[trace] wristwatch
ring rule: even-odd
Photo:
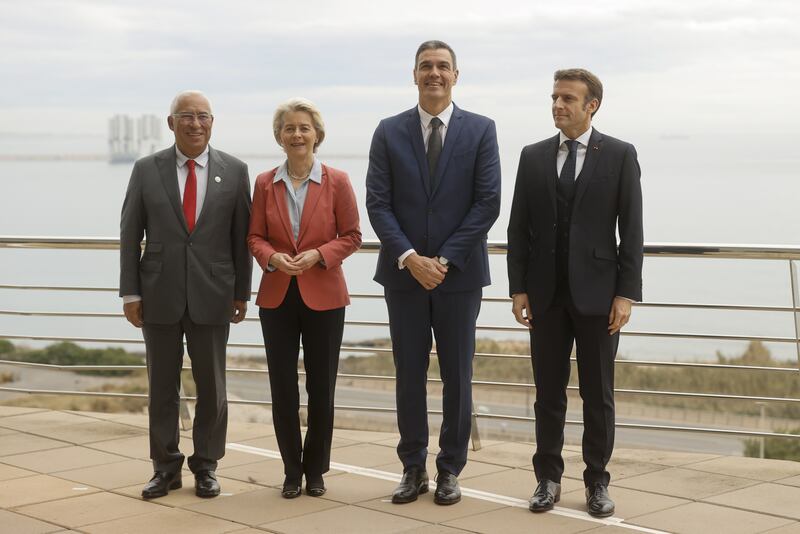
[[[449,261],[449,260],[441,256],[438,259],[439,263],[444,266],[448,266],[450,262]]]

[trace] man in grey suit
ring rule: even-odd
[[[137,328],[143,328],[149,383],[150,454],[155,473],[142,492],[143,499],[159,497],[182,486],[181,470],[185,456],[180,452],[178,427],[180,376],[184,352],[183,341],[185,337],[197,391],[196,414],[193,429],[194,454],[189,457],[188,466],[194,474],[196,494],[201,497],[215,497],[221,492],[215,473],[218,460],[224,455],[227,420],[225,368],[229,323],[243,321],[250,296],[252,261],[246,243],[251,203],[247,166],[240,160],[208,146],[214,119],[208,99],[197,90],[178,93],[171,105],[168,124],[175,137],[176,145],[135,162],[121,214],[120,248],[121,256],[120,290],[126,319]],[[142,256],[140,243],[146,234],[146,248]]]

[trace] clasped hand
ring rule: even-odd
[[[269,264],[276,269],[288,275],[293,276],[299,275],[321,261],[322,257],[320,253],[317,249],[311,249],[300,253],[293,257],[288,254],[277,252],[272,255],[269,260]]]
[[[421,256],[416,253],[413,253],[405,259],[404,267],[408,268],[412,276],[427,290],[432,290],[444,281],[446,273],[448,272],[448,267],[439,263],[438,258],[434,258]]]

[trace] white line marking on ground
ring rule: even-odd
[[[613,516],[608,518],[595,518],[585,512],[561,507],[556,507],[548,513],[559,515],[570,518],[606,525],[613,526],[650,534],[670,534],[667,532],[625,523],[624,519]],[[511,507],[528,508],[528,502],[517,498],[461,487],[462,495]],[[399,474],[359,466],[330,462],[330,468],[358,475],[395,482],[399,482],[401,478]],[[274,459],[281,459],[279,452],[237,443],[229,443],[225,448]],[[430,482],[430,488],[435,491],[435,482]]]

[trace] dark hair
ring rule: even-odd
[[[598,111],[602,101],[603,91],[603,87],[599,78],[588,70],[580,68],[571,68],[558,70],[554,74],[554,81],[567,80],[583,82],[587,88],[587,95],[584,104],[588,104],[593,99],[598,100]],[[591,114],[593,116],[597,110]]]
[[[421,53],[428,50],[446,49],[451,54],[453,71],[457,69],[456,55],[452,48],[445,42],[438,40],[429,40],[422,43],[418,48],[415,57],[415,64],[414,68],[416,69]]]

